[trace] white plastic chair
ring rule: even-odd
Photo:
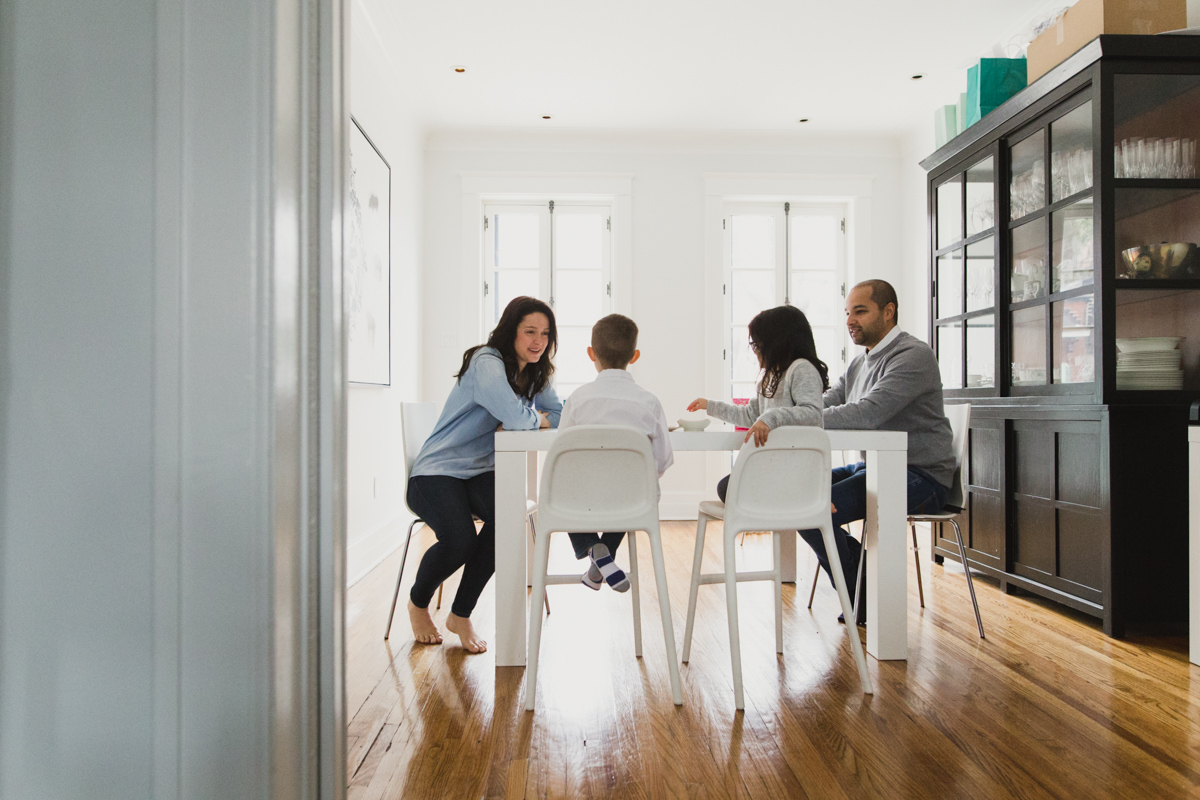
[[[716,501],[703,501],[699,507],[696,541],[682,660],[688,662],[699,584],[725,583],[736,709],[744,710],[736,583],[768,580],[774,583],[776,652],[783,653],[782,622],[781,531],[819,528],[829,552],[836,552],[830,508],[830,448],[828,435],[820,428],[791,426],[774,429],[764,445],[756,448],[752,440],[743,445],[734,464],[724,504]],[[749,530],[773,531],[773,570],[737,573],[735,562],[737,534]],[[702,575],[701,570],[707,521],[724,519],[724,572]],[[865,694],[873,693],[862,645],[853,624],[846,628]],[[845,616],[851,618],[852,606],[844,578],[839,572],[834,578]]]
[[[540,482],[533,576],[533,597],[545,591],[546,584],[579,583],[581,575],[547,575],[550,533],[574,531],[628,531],[628,535],[636,657],[642,657],[640,600],[637,563],[636,534],[638,530],[647,532],[651,546],[674,705],[683,704],[659,525],[657,468],[648,436],[629,427],[609,425],[585,425],[559,431],[547,454]],[[535,704],[542,621],[539,606],[531,603],[527,663],[526,710],[534,710]]]
[[[433,431],[438,418],[438,409],[436,403],[401,403],[402,447],[405,466],[405,480],[411,473],[412,467],[421,448]],[[405,503],[410,513],[414,516],[406,535],[402,557],[384,639],[388,640],[394,616],[411,537],[415,526],[424,523],[407,503],[407,482],[405,492]],[[537,510],[537,505],[530,500],[527,504],[527,521],[531,527]],[[443,585],[439,585],[436,608],[441,608]],[[547,614],[551,610],[546,596],[545,603]]]

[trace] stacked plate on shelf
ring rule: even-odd
[[[1144,337],[1136,338],[1116,339],[1118,349],[1116,374],[1117,390],[1178,390],[1183,388],[1183,372],[1181,367],[1182,351],[1176,348],[1181,341],[1182,337]]]

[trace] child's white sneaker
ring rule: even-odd
[[[599,591],[604,581],[603,575],[597,566],[594,561],[590,561],[588,570],[581,577],[581,583],[592,590]]]

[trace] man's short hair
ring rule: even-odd
[[[595,357],[603,367],[624,369],[632,359],[637,346],[638,328],[633,320],[621,314],[610,314],[597,321],[592,328],[591,343]]]
[[[897,294],[893,286],[886,281],[879,279],[869,279],[859,283],[853,288],[869,287],[871,291],[871,299],[881,310],[889,303],[893,304],[895,310],[894,321],[898,323],[898,301]]]

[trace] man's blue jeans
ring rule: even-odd
[[[843,526],[848,522],[865,519],[866,510],[866,465],[862,461],[855,464],[833,469],[831,475],[832,482],[831,499],[837,510],[833,514],[834,536],[847,587],[853,600],[854,583],[861,554],[861,543],[847,533]],[[907,513],[935,513],[944,507],[949,490],[918,468],[909,465],[907,472]],[[820,531],[816,529],[799,531],[800,536],[814,549],[820,565],[832,581],[829,561]]]

